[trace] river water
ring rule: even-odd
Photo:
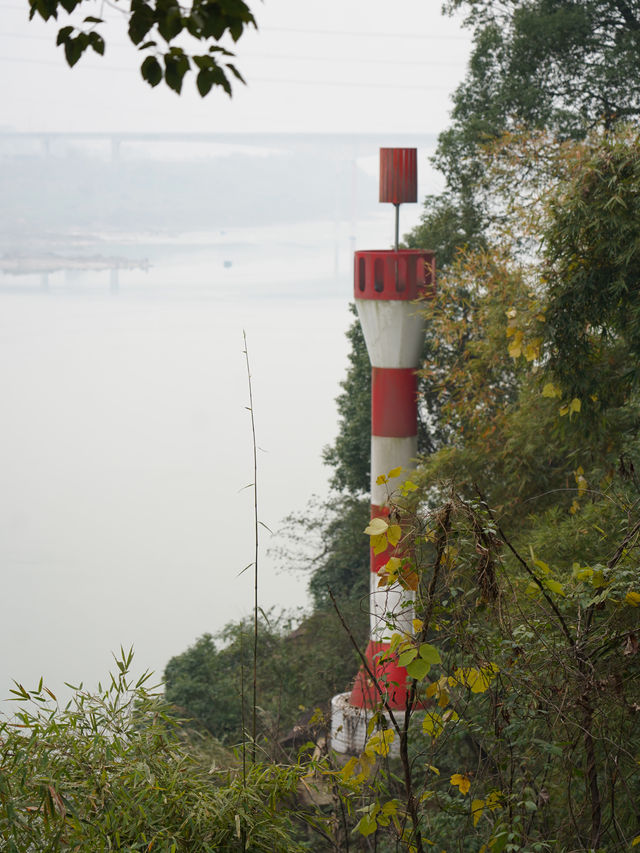
[[[173,236],[113,235],[110,253],[149,258],[150,269],[63,272],[0,277],[0,387],[2,395],[0,430],[0,556],[3,580],[0,601],[0,696],[7,696],[13,678],[30,687],[42,676],[54,692],[66,681],[93,685],[107,674],[118,647],[134,645],[137,670],[150,668],[161,674],[166,662],[202,635],[248,613],[252,605],[252,573],[238,574],[253,558],[253,494],[252,452],[243,330],[248,340],[259,454],[260,519],[274,531],[287,513],[303,508],[313,493],[326,493],[329,471],[321,465],[320,451],[337,433],[335,399],[346,368],[352,249],[388,245],[388,214],[360,223],[357,236],[344,225],[327,222]],[[286,572],[265,550],[277,543],[263,529],[260,565],[260,605],[293,608],[307,604],[305,574]]]

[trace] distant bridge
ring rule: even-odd
[[[22,131],[0,130],[0,153],[16,143],[37,143],[45,154],[49,154],[55,142],[105,142],[109,147],[112,159],[118,159],[123,145],[127,143],[166,143],[228,145],[273,149],[309,149],[322,145],[325,150],[333,149],[337,155],[364,156],[375,154],[380,147],[413,147],[432,150],[435,146],[438,136],[433,133],[407,133],[390,130],[383,133],[258,132],[179,132],[61,131]]]

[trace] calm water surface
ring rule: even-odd
[[[196,637],[250,612],[253,579],[237,575],[253,558],[252,493],[242,488],[253,481],[247,383],[242,334],[246,329],[252,366],[259,452],[261,519],[274,530],[286,513],[303,508],[312,493],[326,493],[328,475],[319,454],[336,433],[335,397],[345,372],[351,286],[350,248],[346,239],[338,247],[333,223],[317,223],[303,226],[166,238],[131,238],[118,251],[150,258],[150,270],[120,271],[117,283],[107,271],[0,277],[0,389],[3,397],[0,430],[0,562],[3,580],[0,601],[0,696],[7,696],[13,678],[31,686],[41,675],[55,692],[65,680],[93,685],[109,671],[112,651],[134,644],[138,668],[161,672],[171,656],[184,650]],[[264,607],[306,605],[306,576],[282,572],[272,556],[262,558],[261,601]],[[372,245],[385,245],[378,233],[383,224],[371,223]]]

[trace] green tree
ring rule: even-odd
[[[316,706],[325,711],[331,696],[342,691],[357,671],[357,659],[334,613],[316,612],[298,621],[282,616],[260,621],[257,695],[259,710],[259,742],[268,753],[280,757],[279,742],[303,715],[310,716]],[[164,673],[166,700],[178,707],[180,713],[200,724],[224,744],[240,744],[245,738],[243,727],[250,719],[250,682],[252,662],[252,621],[243,622],[228,623],[215,640],[209,635],[201,636],[190,648],[169,660]],[[349,617],[355,616],[356,606],[347,606],[345,610]],[[359,640],[364,639],[364,631],[355,629]]]
[[[248,6],[241,0],[227,0],[223,2],[210,2],[206,0],[195,0],[187,6],[181,5],[175,0],[131,0],[127,13],[129,39],[145,56],[140,67],[142,76],[153,88],[163,81],[179,95],[186,74],[192,69],[197,72],[196,83],[199,92],[203,97],[214,87],[220,87],[231,96],[232,91],[230,77],[244,83],[242,76],[231,61],[234,54],[220,44],[226,35],[236,43],[247,27],[255,26],[255,20]],[[67,62],[72,68],[89,48],[101,56],[105,54],[106,44],[100,30],[103,20],[89,13],[79,26],[74,24],[62,26],[58,31],[56,44],[63,47]],[[70,15],[75,12],[90,11],[87,0],[29,0],[30,20],[37,15],[44,20],[57,19],[62,12]],[[189,44],[202,45],[206,52],[193,53],[183,47],[185,36]]]
[[[349,362],[345,379],[341,382],[342,392],[336,399],[338,414],[338,434],[333,445],[324,448],[322,456],[324,463],[332,468],[331,486],[338,491],[345,490],[353,495],[367,494],[370,486],[370,457],[368,437],[371,433],[371,368],[362,330],[357,316],[345,334],[351,346],[348,358]],[[350,305],[351,314],[356,314],[355,306]]]
[[[473,31],[474,45],[466,76],[454,94],[451,126],[440,135],[434,162],[446,179],[443,195],[427,198],[422,222],[407,239],[411,245],[436,249],[439,267],[448,267],[457,247],[481,245],[494,216],[492,190],[483,167],[482,147],[495,142],[505,133],[524,128],[543,129],[560,138],[582,138],[593,126],[611,127],[618,121],[640,116],[640,3],[636,0],[450,0],[444,5],[447,11],[466,11],[465,25]]]
[[[579,398],[585,410],[600,412],[606,407],[623,403],[638,389],[640,346],[640,303],[637,298],[640,278],[640,139],[636,128],[630,128],[590,140],[576,159],[563,191],[552,201],[549,221],[545,234],[545,275],[548,293],[547,334],[555,377],[570,398]]]

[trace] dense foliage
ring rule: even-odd
[[[322,610],[295,622],[289,618],[273,616],[259,623],[258,695],[260,739],[269,753],[278,755],[279,741],[290,736],[295,723],[303,716],[311,717],[315,707],[326,708],[332,695],[341,691],[357,670],[357,656],[344,635],[334,614]],[[251,715],[250,703],[252,668],[252,625],[249,621],[229,623],[215,640],[209,635],[202,636],[188,649],[170,660],[165,670],[166,699],[230,747],[242,743]],[[356,609],[347,607],[346,611],[354,626],[362,622]],[[364,624],[356,632],[361,641],[365,640]]]
[[[70,702],[63,708],[42,683],[31,692],[18,685],[13,695],[20,708],[14,718],[0,720],[0,847],[7,853],[47,852],[70,850],[94,853],[111,850],[210,853],[217,851],[292,851],[298,848],[294,839],[292,815],[281,807],[295,791],[299,775],[295,767],[265,766],[249,768],[244,777],[216,743],[199,741],[199,762],[185,744],[168,705],[157,690],[148,689],[148,675],[134,682],[128,674],[133,655],[123,653],[108,686],[93,695],[77,687]]]

